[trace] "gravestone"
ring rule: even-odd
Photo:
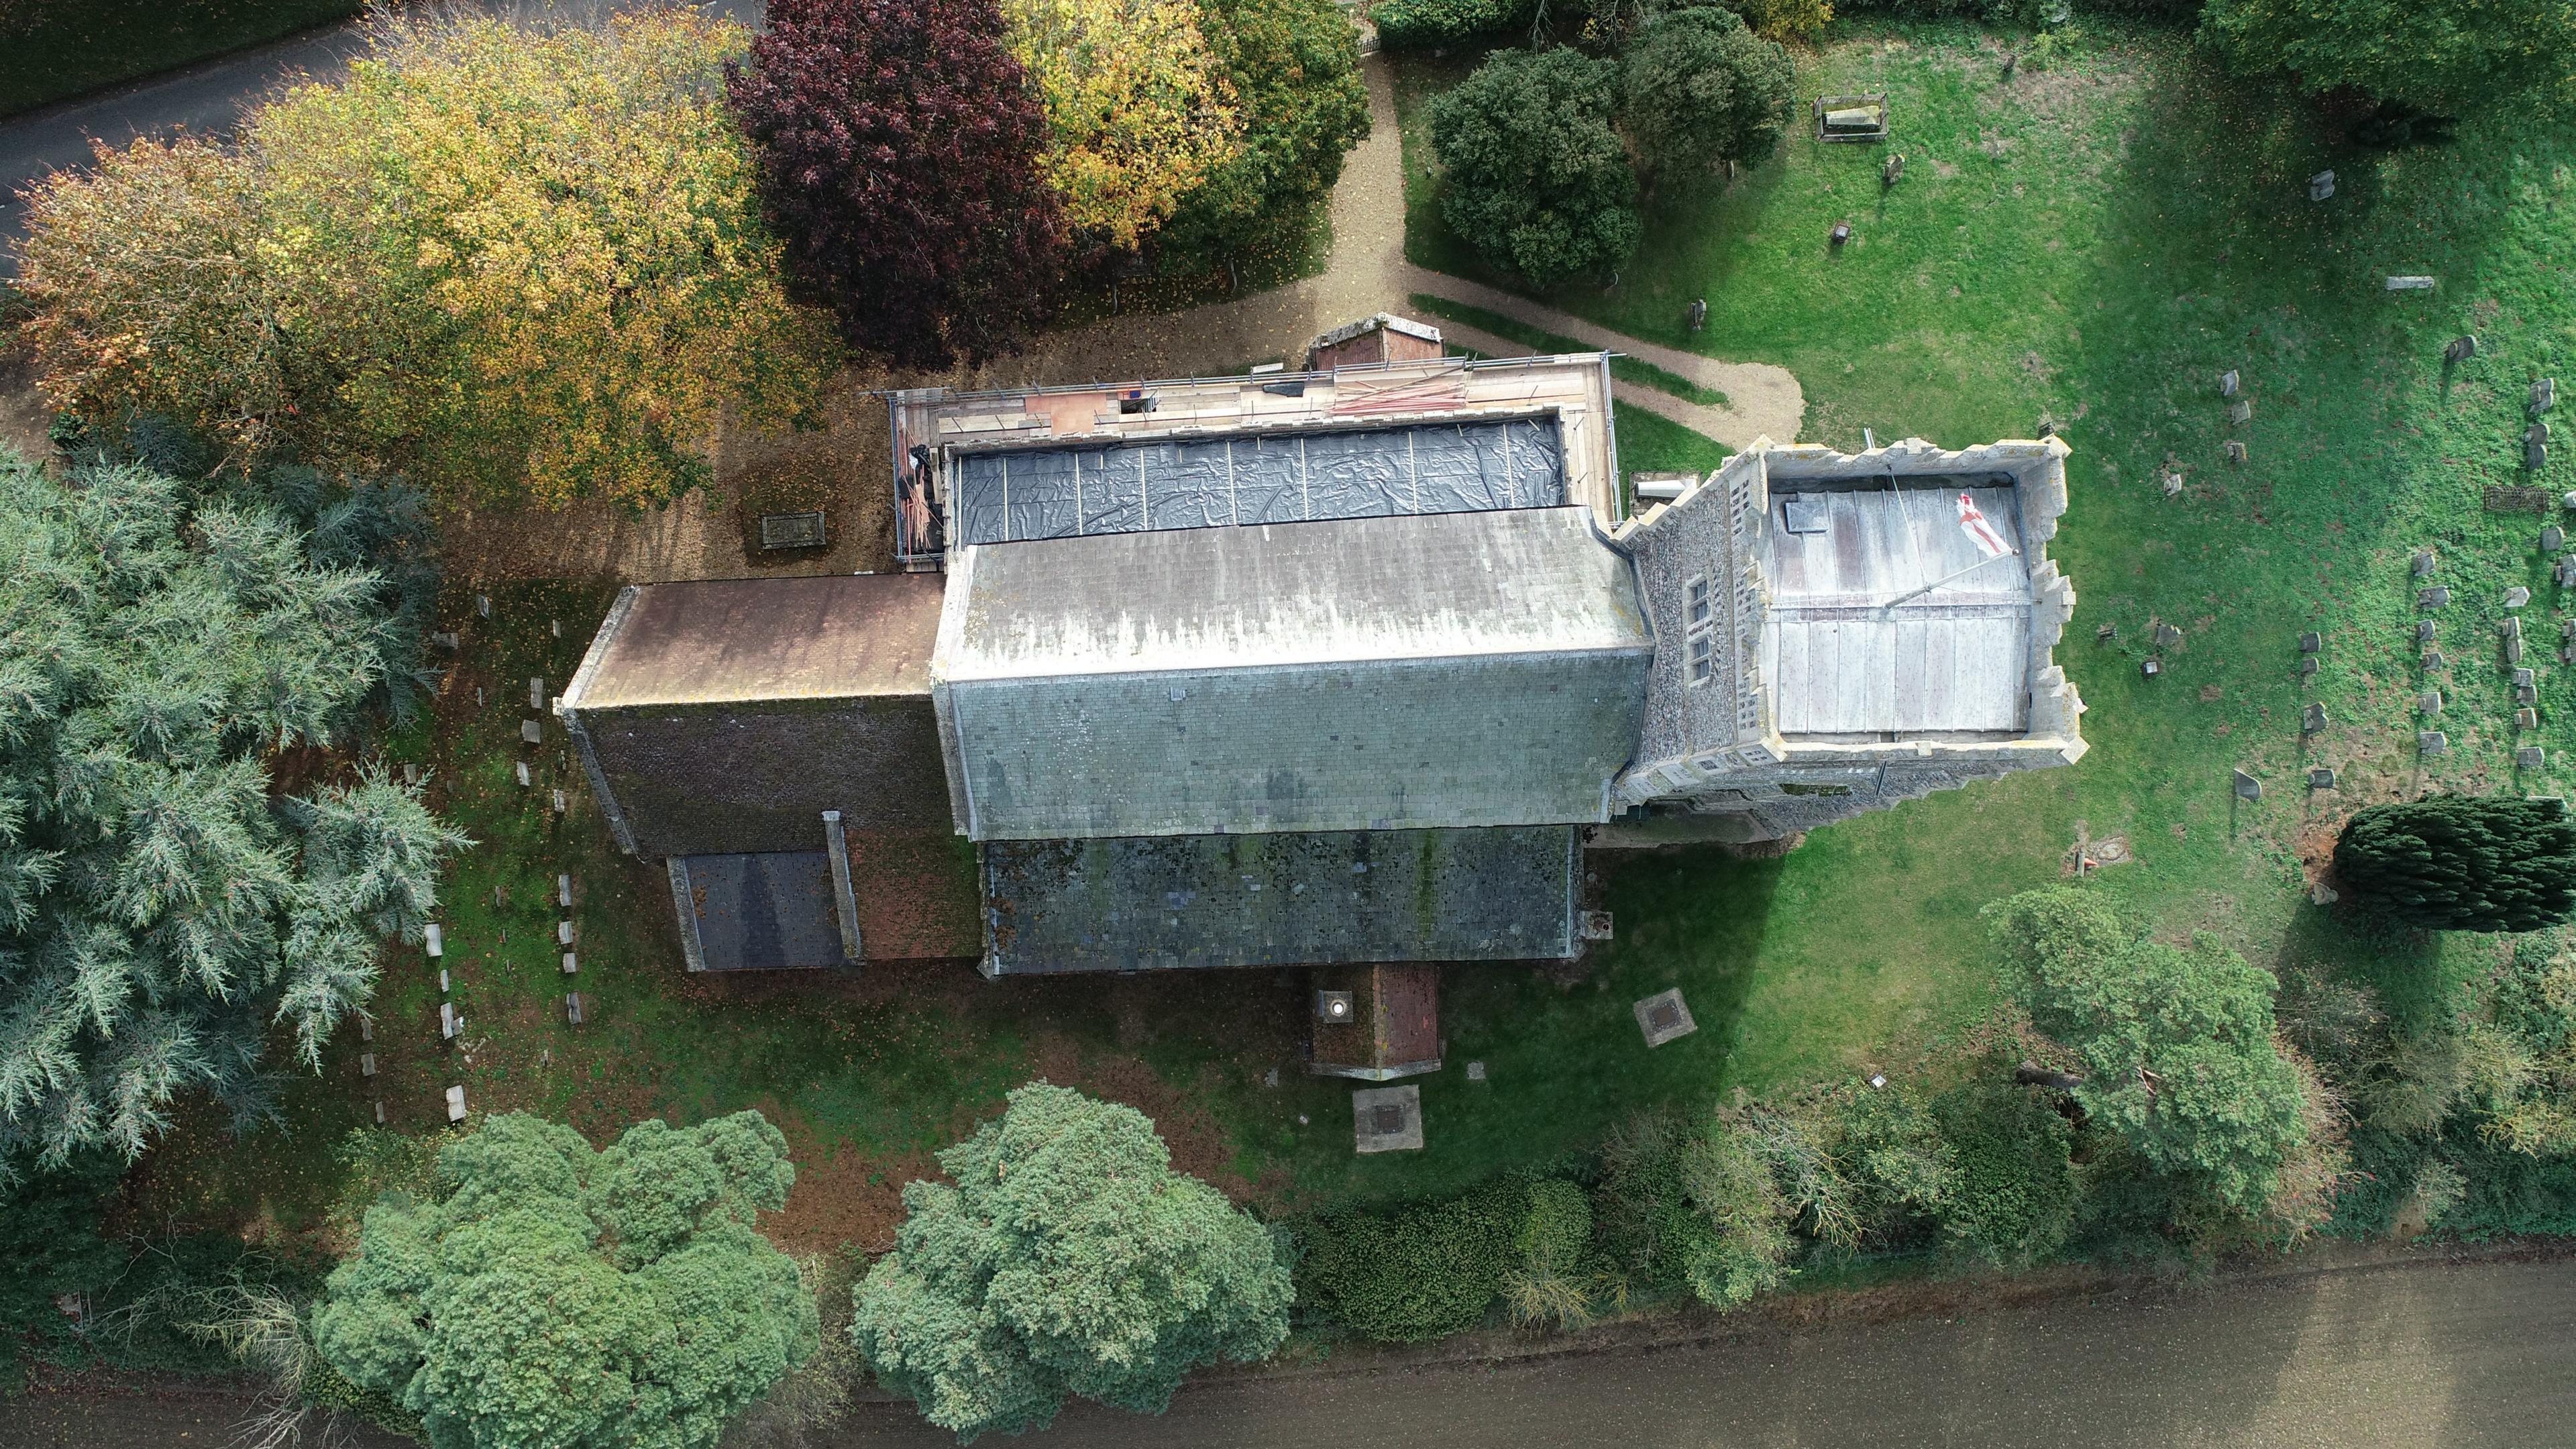
[[[371,1052],[362,1052],[360,1058],[361,1077],[372,1078],[377,1072],[376,1056]]]
[[[2253,415],[2253,408],[2249,399],[2239,399],[2230,406],[2228,413],[2231,424],[2242,425],[2249,423]]]
[[[2314,767],[2308,771],[2308,783],[2311,789],[2333,789],[2336,785],[2336,772],[2330,767]]]
[[[573,944],[575,931],[574,922],[569,919],[559,920],[557,932],[558,943],[566,946]]]
[[[2540,538],[2540,550],[2544,553],[2556,553],[2564,546],[2564,529],[2555,524],[2543,527]]]
[[[2219,377],[2219,390],[2222,398],[2234,398],[2240,390],[2240,376],[2238,370],[2230,369]]]
[[[2160,675],[2161,671],[2160,663],[2156,659],[2150,658],[2142,661],[2140,665],[2142,676],[2151,679]]]
[[[2516,768],[2528,770],[2539,770],[2545,766],[2545,752],[2541,746],[2520,746],[2515,753]]]
[[[2303,733],[2312,734],[2320,732],[2326,728],[2329,722],[2325,707],[2320,703],[2312,702],[2307,705],[2303,715],[2302,727]]]
[[[551,790],[551,805],[553,813],[560,815],[566,812],[568,807],[567,793],[563,790],[559,788]]]
[[[432,644],[451,653],[461,651],[461,639],[456,631],[440,631],[430,634]]]
[[[558,618],[550,618],[549,623],[550,637],[560,640],[563,636],[562,621]]]
[[[528,763],[524,760],[514,761],[513,773],[516,784],[523,789],[531,786],[532,780]]]
[[[1902,177],[1905,164],[1905,157],[1900,153],[1890,155],[1882,168],[1882,187],[1893,187]]]
[[[2474,334],[2457,337],[2447,345],[2444,352],[2445,362],[2458,363],[2473,359],[2478,355],[2479,345],[2478,340]]]
[[[520,733],[522,741],[529,744],[541,743],[542,738],[542,726],[539,720],[532,718],[523,719]]]
[[[2303,677],[2316,675],[2319,671],[2319,660],[2314,656],[2305,656],[2300,661],[2299,672]]]
[[[2437,636],[2437,626],[2434,620],[2424,619],[2418,621],[2415,630],[2415,637],[2419,643],[2431,643]]]
[[[2524,706],[2515,711],[2514,726],[2518,731],[2537,730],[2539,723],[2536,707]]]
[[[2503,647],[2504,663],[2509,666],[2520,665],[2524,656],[2524,648],[2522,640],[2517,636],[2506,640]]]
[[[1405,1086],[1359,1090],[1353,1093],[1355,1150],[1362,1154],[1404,1150],[1420,1150],[1424,1144],[1419,1087],[1410,1083]]]
[[[542,677],[530,677],[529,682],[529,709],[541,711],[545,708],[545,685]]]
[[[2153,638],[2157,648],[2168,648],[2179,644],[2183,638],[2183,631],[2169,623],[2158,623],[2155,627]]]
[[[2402,291],[2430,291],[2436,286],[2436,280],[2433,276],[2417,274],[2387,275],[2384,282],[2385,290],[2393,292]]]
[[[2528,410],[2535,415],[2549,410],[2554,404],[2555,378],[2544,378],[2535,381],[2531,386],[2528,401]]]
[[[450,992],[450,972],[443,967],[439,972],[439,987],[442,994]]]
[[[2108,642],[2117,637],[2117,626],[2113,623],[2105,622],[2097,626],[2096,636],[2097,642]]]
[[[386,1124],[386,1116],[383,1102],[379,1099],[374,1101],[372,1105],[375,1125],[382,1127]]]
[[[1688,320],[1689,330],[1696,332],[1705,329],[1707,314],[1707,304],[1704,298],[1694,298],[1688,310]]]
[[[2414,554],[2411,563],[2411,572],[2414,577],[2425,577],[2431,575],[2437,568],[2437,556],[2431,549],[2422,549]]]
[[[572,883],[569,874],[558,874],[556,893],[559,907],[569,908],[572,903]]]
[[[2170,498],[2178,496],[2183,492],[2185,484],[2182,475],[2176,472],[2168,472],[2163,475],[2162,485],[2165,495]]]
[[[405,785],[416,787],[421,783],[421,771],[419,765],[414,762],[406,762],[403,766],[403,777]]]
[[[2447,606],[2450,597],[2447,586],[2436,586],[2420,591],[2418,598],[2419,607],[2426,609],[2439,609]]]
[[[440,923],[428,923],[423,926],[424,945],[427,956],[435,960],[443,955],[443,931]]]
[[[2531,595],[2528,587],[2517,585],[2507,589],[2502,605],[2509,610],[2517,610],[2528,605]]]
[[[2422,667],[2429,672],[2447,668],[2447,659],[2437,647],[2428,645],[2424,650],[2421,660]]]
[[[2313,174],[2308,180],[2308,193],[2312,202],[2321,202],[2331,198],[2335,194],[2336,180],[2335,173],[2330,169]]]
[[[2547,467],[2548,453],[2546,442],[2534,440],[2526,442],[2524,465],[2527,471],[2536,472],[2543,471]]]
[[[2314,631],[2302,633],[2299,637],[2298,645],[2301,653],[2314,654],[2320,652],[2322,643],[2321,634]]]
[[[2225,455],[2231,463],[2242,464],[2248,460],[2248,450],[2243,442],[2233,439],[2229,439],[2224,442]]]
[[[445,1102],[448,1121],[452,1123],[459,1123],[465,1120],[467,1113],[465,1091],[463,1085],[452,1085],[445,1089]]]
[[[564,975],[576,975],[578,970],[577,953],[568,950],[561,953],[560,964],[560,972]]]
[[[477,594],[475,602],[477,616],[488,620],[492,615],[492,602],[489,594]]]
[[[2419,753],[2423,755],[2439,755],[2447,752],[2447,737],[2442,731],[2419,731]]]
[[[2536,683],[2535,672],[2529,668],[2516,668],[2511,673],[2511,683],[2518,688],[2532,687]]]
[[[441,1002],[439,1013],[441,1036],[443,1040],[453,1040],[457,1035],[461,1027],[461,1021],[450,1002]]]
[[[2521,618],[2508,616],[2498,624],[2498,634],[2505,639],[2519,641],[2523,634]]]
[[[2515,695],[2517,704],[2525,706],[2536,706],[2537,700],[2536,687],[2526,685],[2516,688]]]
[[[1851,225],[1846,221],[1839,221],[1834,224],[1829,233],[1829,245],[1837,248],[1848,242],[1852,233]]]
[[[2576,587],[2576,552],[2561,557],[2554,563],[2554,581],[2561,587]]]
[[[2419,713],[2427,717],[2438,717],[2443,710],[2443,696],[2439,690],[2427,690],[2418,695],[2417,706]]]
[[[2240,768],[2233,771],[2233,789],[2236,797],[2248,801],[2260,801],[2262,793],[2261,783],[2255,778]]]
[[[373,1036],[371,1019],[362,1015],[358,1021],[360,1038],[361,1042],[372,1042]]]
[[[1678,987],[1633,1002],[1632,1009],[1647,1046],[1653,1048],[1695,1032],[1696,1024]]]

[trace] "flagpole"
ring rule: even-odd
[[[1900,595],[1874,607],[1883,615],[1889,613],[1899,605],[1951,583],[1987,565],[2003,559],[2021,557],[2018,551],[2009,551],[1985,557],[1975,563],[1942,578]]]

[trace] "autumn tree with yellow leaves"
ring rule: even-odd
[[[757,197],[754,159],[722,102],[722,65],[748,44],[741,28],[680,10],[647,10],[588,28],[527,29],[483,17],[380,23],[345,83],[297,85],[251,115],[233,146],[186,139],[102,153],[93,174],[53,176],[35,192],[20,265],[45,392],[58,407],[96,418],[131,409],[165,413],[223,443],[238,463],[286,451],[333,463],[403,471],[447,496],[560,505],[583,497],[661,503],[705,478],[704,445],[722,421],[784,426],[807,412],[834,359],[828,322],[788,301]]]
[[[1237,95],[1209,45],[1192,0],[1004,0],[1012,51],[1026,69],[1046,111],[1051,141],[1041,166],[1047,181],[1062,195],[1076,240],[1133,252],[1210,176],[1235,158],[1242,144],[1243,120]]]

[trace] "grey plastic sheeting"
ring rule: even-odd
[[[1566,502],[1559,428],[1553,419],[1509,420],[1083,447],[974,452],[959,457],[952,516],[960,542],[978,544],[1187,528],[1561,506]]]

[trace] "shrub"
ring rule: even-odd
[[[1049,184],[1062,196],[1076,239],[1088,245],[1134,252],[1192,192],[1233,159],[1241,147],[1243,122],[1237,97],[1211,51],[1192,0],[1002,0],[1013,53],[1026,68],[1046,111],[1050,142],[1041,166]]]
[[[1531,1183],[1527,1211],[1514,1244],[1520,1261],[1506,1277],[1503,1294],[1514,1321],[1524,1326],[1551,1326],[1568,1330],[1586,1327],[1593,1321],[1593,1290],[1583,1269],[1593,1231],[1590,1202],[1581,1185],[1557,1178]]]
[[[2448,796],[2369,807],[2353,815],[2338,838],[2333,862],[2340,882],[2357,900],[2417,928],[2524,932],[2564,923],[2576,914],[2576,826],[2559,800]]]
[[[1385,1214],[1357,1213],[1322,1219],[1310,1231],[1299,1273],[1302,1294],[1354,1333],[1394,1343],[1420,1341],[1465,1331],[1479,1324],[1513,1268],[1529,1213],[1527,1187],[1508,1178],[1451,1201],[1416,1206]]]
[[[1997,943],[2016,969],[2016,985],[2037,1029],[2073,1050],[2087,1070],[2074,1096],[2101,1125],[2123,1137],[2158,1172],[2190,1177],[2227,1210],[2259,1212],[2277,1187],[2284,1155],[2307,1137],[2300,1075],[2274,1046],[2273,978],[2221,947],[2203,942],[2186,951],[2137,936],[2102,896],[2077,887],[2052,887],[2022,893],[1988,908]]]
[[[729,1419],[817,1351],[816,1308],[791,1261],[753,1229],[757,1212],[782,1209],[794,1176],[782,1134],[752,1110],[682,1129],[648,1119],[596,1153],[572,1129],[521,1113],[493,1117],[440,1151],[436,1197],[390,1192],[366,1215],[358,1254],[333,1271],[311,1327],[319,1354],[357,1389],[390,1396],[419,1418],[432,1449],[540,1449],[617,1443],[687,1449],[714,1445]]]
[[[1651,173],[1691,174],[1705,171],[1721,161],[1752,161],[1770,153],[1788,125],[1794,78],[1790,57],[1780,44],[1754,36],[1738,16],[1721,9],[1696,9],[1658,17],[1625,56],[1623,122],[1645,169]]]
[[[1691,1207],[1714,1231],[1689,1247],[1681,1269],[1691,1289],[1704,1303],[1723,1309],[1735,1308],[1784,1284],[1794,1271],[1788,1264],[1794,1248],[1788,1225],[1796,1210],[1775,1177],[1769,1156],[1750,1123],[1723,1113],[1704,1131],[1695,1135],[1682,1152],[1682,1184]]]
[[[1583,271],[1617,266],[1633,252],[1640,235],[1635,182],[1622,143],[1608,122],[1614,108],[1615,63],[1559,49],[1499,54],[1431,104],[1431,140],[1447,173],[1441,202],[1444,221],[1490,260],[1543,287]]]
[[[1007,43],[1005,21],[993,0],[775,0],[746,64],[727,63],[727,96],[758,149],[763,200],[785,240],[785,268],[802,289],[832,306],[851,345],[909,366],[985,361],[1044,320],[1065,241],[1062,201],[1040,175],[1048,140],[1045,109]]]
[[[969,1439],[987,1431],[1016,1432],[1048,1425],[1069,1393],[1138,1412],[1161,1412],[1189,1370],[1224,1357],[1246,1363],[1266,1357],[1286,1336],[1292,1284],[1271,1233],[1203,1182],[1170,1169],[1168,1150],[1142,1113],[1040,1082],[1013,1091],[1004,1115],[939,1156],[954,1185],[914,1181],[903,1192],[908,1214],[891,1253],[874,1264],[856,1291],[852,1338],[882,1384],[913,1399],[929,1421]]]
[[[2209,0],[2201,16],[2200,37],[2241,74],[2255,77],[2290,71],[2312,93],[2350,89],[2374,98],[2456,114],[2461,107],[2536,92],[2546,100],[2576,95],[2576,79],[2562,59],[2576,43],[2576,10],[2554,0],[2228,0]]]
[[[556,505],[584,496],[654,504],[705,480],[703,449],[722,420],[779,425],[807,415],[831,361],[827,332],[784,298],[774,240],[760,218],[751,151],[720,100],[720,64],[744,44],[743,31],[676,9],[656,9],[585,28],[532,32],[483,18],[381,23],[345,83],[298,85],[247,116],[237,149],[187,139],[103,154],[93,174],[60,173],[36,188],[19,276],[47,399],[96,420],[129,408],[166,414],[218,440],[236,462],[289,453],[361,471],[400,471],[446,493]]]
[[[2003,1078],[2004,1063],[1991,1062],[1983,1076],[1942,1096],[1935,1111],[1956,1163],[1953,1187],[1939,1211],[1944,1229],[1969,1252],[1999,1266],[2023,1266],[2051,1258],[2066,1241],[2073,1224],[2077,1197],[2069,1124],[2035,1091]]]
[[[1528,26],[1535,7],[1532,0],[1386,0],[1370,9],[1382,45],[1393,50],[1440,48],[1461,45]]]
[[[1369,131],[1366,91],[1360,76],[1355,33],[1346,14],[1334,0],[1199,0],[1201,27],[1238,100],[1244,125],[1241,149],[1180,201],[1161,233],[1162,245],[1186,264],[1215,265],[1277,248],[1293,214],[1322,202],[1339,176],[1345,153]]]

